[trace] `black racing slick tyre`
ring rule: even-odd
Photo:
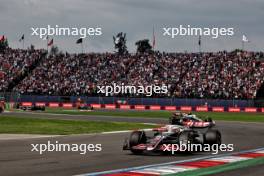
[[[3,107],[0,107],[0,112],[1,114],[4,110]]]
[[[203,143],[208,144],[212,145],[215,144],[221,145],[222,141],[221,134],[218,130],[211,129],[209,130],[204,134],[204,138],[205,142]]]
[[[135,154],[140,154],[144,151],[142,150],[133,149],[133,146],[136,146],[140,144],[145,144],[147,140],[147,139],[146,135],[144,131],[135,131],[131,133],[129,140],[129,144],[131,152]]]
[[[189,144],[193,143],[193,132],[191,131],[183,131],[179,136],[179,142],[181,142],[183,144],[188,144],[189,142]]]

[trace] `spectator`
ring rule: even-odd
[[[164,96],[191,98],[223,98],[228,99],[232,98],[249,99],[254,98],[258,89],[264,81],[264,74],[263,53],[245,52],[226,52],[204,53],[161,53],[157,52],[153,54],[143,54],[137,55],[129,54],[122,56],[116,54],[106,53],[101,54],[95,53],[77,55],[75,54],[62,54],[58,56],[51,56],[43,61],[37,68],[33,70],[32,74],[25,79],[16,86],[15,90],[23,94],[60,95],[96,95],[96,85],[108,85],[112,83],[130,85],[141,85],[146,86],[154,84],[159,85],[166,84],[169,88],[169,93]],[[14,73],[22,70],[20,60],[13,56],[8,59],[8,64],[15,68],[19,67],[19,70],[13,69]],[[12,77],[8,77],[8,81],[12,81]],[[27,56],[31,58],[35,56]],[[31,61],[30,59],[26,63]]]

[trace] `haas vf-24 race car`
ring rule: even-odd
[[[176,125],[186,126],[192,128],[211,128],[215,126],[215,122],[210,118],[208,118],[204,120],[201,119],[194,114],[188,113],[190,114],[179,112],[175,112],[177,113],[173,113],[172,117],[170,117],[169,122],[169,124]]]
[[[152,134],[147,136],[147,133],[143,130],[134,131],[131,133],[129,138],[126,138],[123,146],[123,150],[129,150],[135,154],[140,154],[144,152],[164,152],[164,148],[166,145],[183,144],[199,144],[203,145],[206,144],[211,145],[215,144],[220,145],[222,141],[221,140],[221,134],[219,130],[215,129],[215,124],[210,118],[205,121],[199,119],[196,115],[181,114],[181,116],[176,116],[175,118],[175,114],[170,120],[171,124],[167,125],[157,128],[152,129]]]

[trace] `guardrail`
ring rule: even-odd
[[[116,109],[129,110],[153,110],[153,111],[157,110],[178,111],[176,110],[183,111],[187,111],[206,112],[246,112],[253,113],[260,112],[264,113],[264,107],[260,108],[254,107],[229,107],[217,106],[213,107],[205,106],[170,106],[150,105],[137,105],[117,104],[91,104],[87,105],[90,106],[96,109],[105,109],[112,110]],[[52,108],[65,108],[65,109],[69,108],[73,108],[77,106],[77,104],[75,103],[67,103],[51,102],[47,103],[43,102],[34,102],[36,103],[30,102],[22,102],[21,105],[27,107],[35,105],[36,106],[44,106]],[[86,105],[84,104],[80,104],[84,106]]]

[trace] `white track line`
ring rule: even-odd
[[[264,149],[264,148],[258,148],[260,149],[255,149],[238,152],[229,153],[225,154],[220,154],[216,156],[212,155],[201,157],[190,159],[183,160],[171,162],[159,164],[155,164],[143,166],[127,168],[123,169],[119,169],[107,171],[98,172],[90,173],[86,173],[78,175],[75,176],[97,176],[101,175],[108,174],[127,172],[132,172],[136,170],[141,170],[150,168],[154,167],[167,166],[171,165],[176,164],[182,163],[196,161],[203,160],[207,159],[206,160],[218,157],[227,157],[233,155],[240,154],[244,153],[253,152],[263,151]]]
[[[133,131],[135,130],[126,130],[122,131],[113,131],[107,132],[97,133],[100,134],[113,134],[124,133],[128,133]],[[152,129],[143,129],[141,130],[148,131],[152,131]]]

